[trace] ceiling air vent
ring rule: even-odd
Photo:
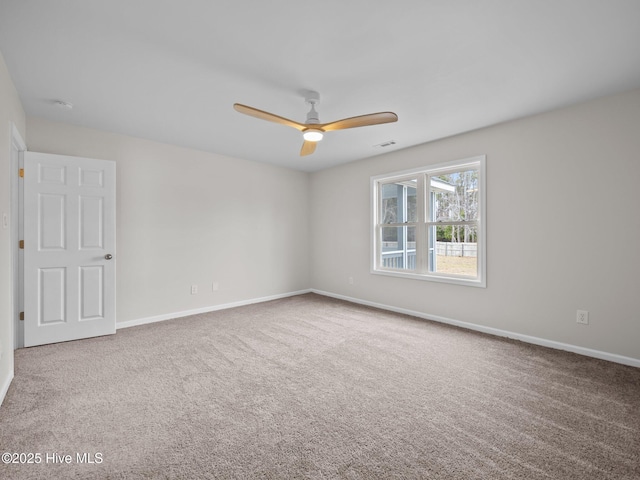
[[[70,103],[65,101],[59,100],[54,100],[53,103],[56,107],[67,110],[69,110],[73,109],[73,104]]]

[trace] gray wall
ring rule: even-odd
[[[29,150],[34,151],[115,160],[117,166],[117,323],[301,290],[309,287],[308,244],[308,174],[287,169],[95,130],[28,117]],[[198,295],[190,295],[191,284],[198,284]],[[212,282],[219,283],[219,291],[212,291]]]
[[[640,89],[630,93],[609,97],[321,171],[312,175],[310,207],[312,249],[311,282],[314,289],[363,300],[610,353],[640,359],[640,249],[613,251],[604,249],[607,239],[625,239],[636,244],[640,236]],[[474,156],[487,154],[487,289],[375,275],[370,274],[370,176]],[[576,309],[590,311],[590,326],[576,324]],[[354,277],[354,285],[348,284],[348,277]]]

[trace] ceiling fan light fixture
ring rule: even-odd
[[[303,137],[305,141],[316,142],[322,140],[323,136],[323,131],[319,129],[309,128],[310,129],[306,129],[303,133]]]

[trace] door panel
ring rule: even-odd
[[[85,266],[80,268],[80,276],[81,304],[82,308],[80,314],[80,320],[91,320],[103,318],[103,306],[104,294],[103,290],[104,276],[104,270],[103,266]]]
[[[104,177],[104,172],[101,170],[95,170],[84,168],[80,168],[80,185],[86,187],[103,187]]]
[[[103,197],[95,197],[81,196],[80,201],[81,228],[80,247],[81,250],[96,249],[103,249],[104,244],[103,233],[104,222],[103,207]]]
[[[25,347],[115,333],[115,163],[109,161],[27,152],[24,158],[24,251]]]
[[[40,308],[38,314],[38,322],[43,325],[58,323],[64,323],[66,319],[66,268],[61,267],[57,268],[44,268],[38,269],[39,273],[39,284],[38,284]]]
[[[38,183],[45,185],[45,184],[52,185],[66,185],[66,167],[63,165],[46,165],[38,164]]]
[[[60,194],[38,194],[39,202],[38,220],[39,222],[39,251],[64,250],[66,243],[65,208],[65,196]]]

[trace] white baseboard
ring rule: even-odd
[[[206,307],[185,311],[172,313],[120,322],[116,323],[116,329],[120,329],[178,318],[221,310],[274,300],[310,293],[312,289],[307,289],[298,291],[245,300],[224,304]]]
[[[311,289],[311,292],[321,295],[339,299],[355,303],[378,308],[421,318],[464,328],[489,334],[519,340],[528,343],[571,352],[591,357],[640,368],[640,359],[633,358],[564,343],[527,335],[520,334],[508,331],[457,320],[449,318],[401,308],[395,307],[319,290]]]
[[[0,389],[0,406],[1,406],[5,398],[11,383],[14,377],[14,374],[13,369],[8,376],[4,381]]]
[[[303,290],[268,296],[190,310],[131,320],[117,323],[115,328],[120,329],[205,313],[295,296],[308,293],[312,293],[373,307],[460,327],[489,334],[518,340],[528,343],[571,352],[591,357],[640,368],[640,359],[633,358],[555,341],[471,323],[445,317],[387,305],[338,294],[315,289]],[[3,400],[13,375],[0,392],[0,400]]]

